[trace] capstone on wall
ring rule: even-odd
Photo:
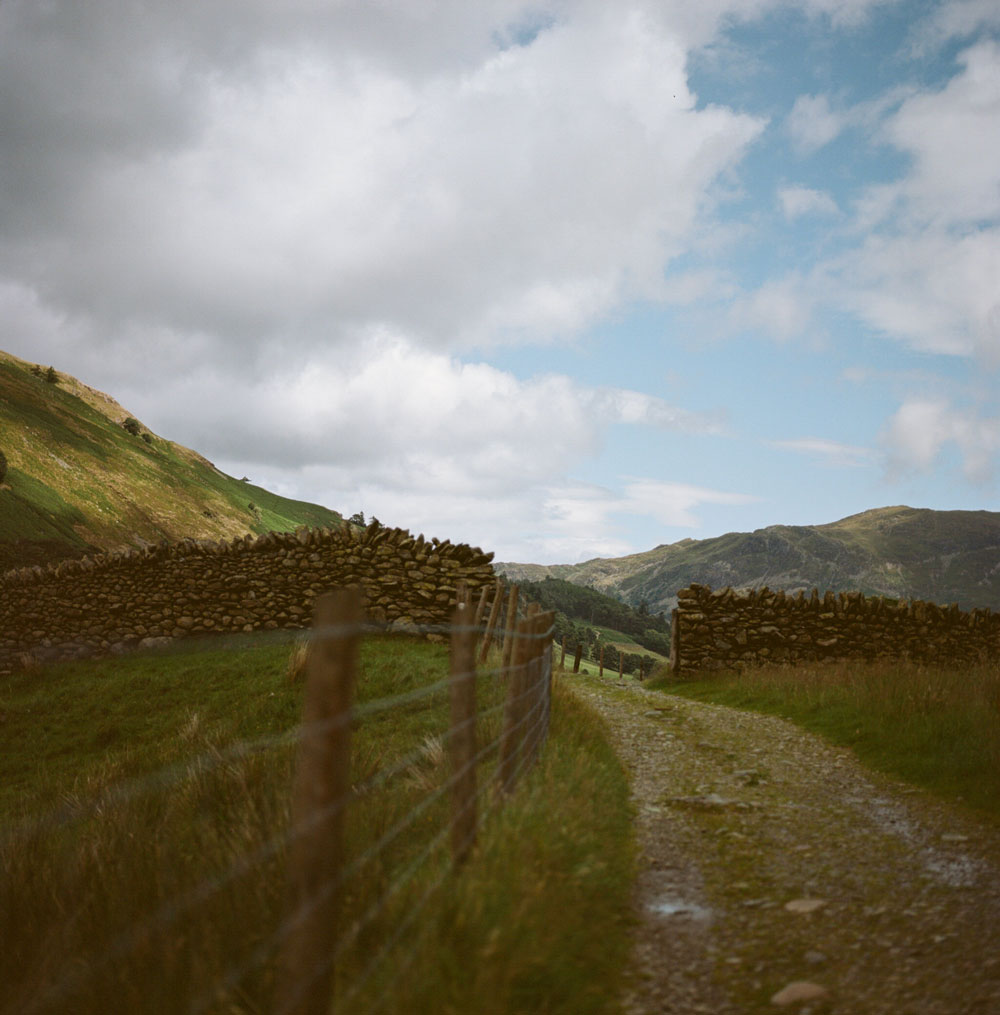
[[[364,529],[346,525],[331,529],[300,528],[294,533],[270,533],[217,542],[190,540],[69,561],[43,568],[37,566],[9,571],[0,578],[0,671],[9,671],[39,660],[75,658],[164,644],[165,640],[201,634],[308,627],[315,597],[338,586],[358,585],[363,589],[369,619],[403,628],[448,624],[459,581],[474,591],[493,582],[492,556],[475,547],[411,535],[408,531],[374,526]]]
[[[784,663],[812,662],[823,659],[907,659],[925,663],[970,664],[1000,658],[1000,615],[987,609],[959,610],[956,604],[945,607],[922,601],[895,602],[881,598],[866,599],[860,592],[834,593],[788,596],[784,591],[719,589],[693,584],[678,592],[678,608],[673,611],[671,665],[674,672],[738,668],[775,662]]]

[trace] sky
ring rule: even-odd
[[[5,0],[0,5],[0,348],[108,391],[156,433],[198,450],[224,471],[289,496],[494,551],[498,560],[563,564],[774,524],[818,524],[894,503],[939,509],[1000,510],[1000,4],[995,0],[538,0]]]

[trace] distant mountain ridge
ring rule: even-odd
[[[677,591],[694,582],[716,587],[767,587],[794,592],[800,589],[858,590],[866,594],[945,603],[957,602],[962,608],[987,607],[1000,610],[1000,513],[985,511],[940,511],[897,506],[869,510],[828,524],[812,526],[775,525],[748,533],[732,533],[705,540],[687,539],[621,558],[598,558],[576,565],[544,565],[497,563],[495,569],[515,581],[540,581],[549,575],[599,590],[635,606],[645,601],[651,613],[674,608]]]
[[[289,531],[301,525],[326,526],[340,521],[340,514],[322,506],[291,500],[227,475],[196,452],[156,435],[111,397],[62,372],[46,370],[0,350],[0,450],[7,459],[8,472],[0,486],[0,569],[58,560],[90,552],[184,538],[219,539],[269,531]]]

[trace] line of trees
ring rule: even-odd
[[[547,578],[541,582],[521,583],[521,590],[530,600],[538,602],[545,610],[554,610],[579,623],[611,628],[628,635],[638,644],[661,655],[670,655],[670,624],[664,613],[651,614],[645,601],[635,608],[594,590],[561,579]]]
[[[574,655],[578,645],[582,646],[584,658],[598,662],[604,645],[604,664],[607,669],[617,672],[622,654],[622,673],[637,675],[641,667],[648,676],[656,662],[653,657],[639,653],[623,653],[590,624],[610,628],[628,636],[638,644],[661,655],[668,656],[670,651],[670,628],[664,614],[650,614],[647,607],[634,608],[595,591],[560,579],[548,578],[541,582],[520,583],[521,594],[528,600],[538,602],[543,609],[556,611],[554,635],[557,641],[565,640],[567,652]]]

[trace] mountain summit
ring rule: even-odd
[[[645,601],[651,613],[674,608],[677,591],[693,582],[719,587],[767,587],[794,592],[801,589],[857,590],[873,595],[1000,609],[1000,513],[984,511],[940,511],[897,506],[869,510],[829,524],[813,526],[772,526],[749,533],[732,533],[705,540],[688,539],[622,558],[599,558],[575,565],[542,565],[498,563],[495,568],[513,580],[538,581],[550,576],[594,588],[636,606]]]
[[[26,362],[0,351],[0,452],[6,460],[6,474],[0,477],[0,570],[26,564],[44,563],[95,551],[188,537],[218,540],[252,532],[289,531],[300,525],[325,526],[340,521],[340,514],[320,506],[284,498],[225,474],[198,453],[155,434],[109,396],[64,373]]]

